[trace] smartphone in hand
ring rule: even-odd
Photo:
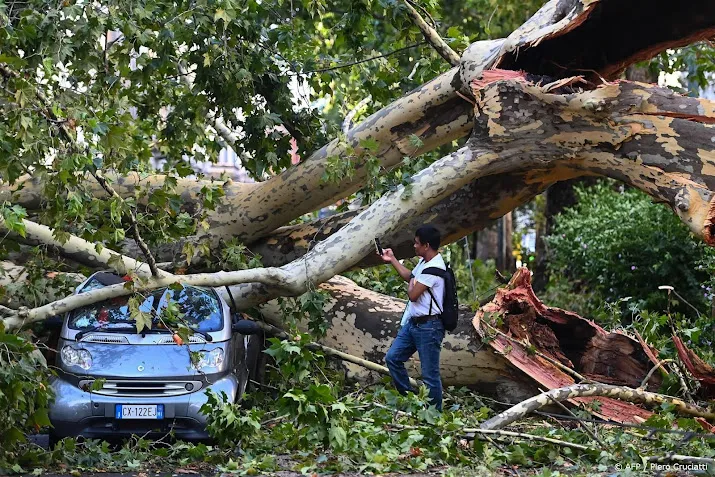
[[[374,240],[376,251],[381,257],[384,253],[379,240],[378,238],[374,238]]]

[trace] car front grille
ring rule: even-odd
[[[189,338],[189,343],[196,344],[200,344],[207,343],[205,339],[199,336],[191,335]],[[165,337],[157,340],[155,344],[169,344],[174,345],[176,344],[172,336],[168,336],[170,337]]]
[[[114,336],[103,334],[88,334],[79,341],[82,342],[88,342],[108,344],[128,344],[129,342],[126,337],[120,336]]]
[[[102,388],[91,392],[95,394],[110,396],[127,397],[160,397],[181,395],[196,392],[202,388],[202,381],[150,381],[128,380],[106,380],[103,384]],[[90,391],[94,380],[84,380],[79,383],[80,388]]]

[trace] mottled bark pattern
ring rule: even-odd
[[[406,304],[404,300],[389,297],[360,287],[346,278],[337,276],[320,286],[331,294],[331,298],[324,308],[324,315],[330,326],[327,336],[321,340],[321,344],[339,349],[349,354],[378,363],[384,363],[384,357],[398,331],[400,320]],[[482,343],[471,324],[474,313],[465,306],[461,312],[457,329],[446,334],[441,355],[441,374],[445,386],[467,386],[506,401],[515,403],[533,395],[538,389],[535,382],[525,374]],[[282,327],[283,317],[277,304],[272,302],[261,307],[261,312],[270,323]],[[358,366],[346,363],[346,367],[350,375],[364,379],[370,379],[369,372]],[[420,375],[419,359],[416,354],[407,364],[409,374],[417,379]]]

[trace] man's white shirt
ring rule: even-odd
[[[438,254],[427,263],[422,258],[412,272],[417,281],[428,287],[432,295],[427,291],[421,294],[415,302],[409,301],[401,320],[401,326],[405,325],[409,318],[430,315],[440,314],[443,309],[444,283],[444,279],[438,276],[421,273],[426,268],[433,267],[446,270],[446,266],[441,254]],[[430,301],[432,305],[432,309],[430,313]],[[435,296],[433,301],[432,296]]]

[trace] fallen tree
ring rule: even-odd
[[[675,11],[664,1],[648,7],[655,14],[646,25],[632,21],[644,2],[553,0],[506,39],[474,43],[462,56],[460,65],[377,112],[296,166],[254,185],[223,184],[224,202],[208,213],[202,238],[212,245],[234,237],[262,252],[273,267],[180,276],[157,272],[153,278],[135,278],[130,286],[108,287],[32,309],[5,310],[5,325],[15,328],[112,297],[180,282],[213,286],[228,285],[239,310],[264,304],[277,297],[298,295],[322,282],[336,297],[326,317],[333,325],[325,342],[378,363],[395,330],[402,305],[393,299],[369,294],[333,277],[352,267],[370,265],[373,236],[386,237],[405,256],[414,224],[432,220],[444,225],[447,241],[459,238],[526,201],[556,181],[583,175],[609,176],[634,186],[671,207],[693,232],[711,245],[715,243],[712,203],[715,186],[712,139],[715,108],[712,102],[679,96],[656,86],[614,80],[626,66],[663,50],[713,36],[715,32],[715,7],[707,1],[692,2]],[[587,331],[593,357],[607,349],[632,359],[623,361],[633,368],[613,376],[600,369],[578,369],[582,364],[554,343],[542,342],[536,361],[515,350],[528,340],[514,329],[500,331],[487,347],[474,339],[474,331],[467,323],[445,343],[453,358],[446,360],[446,381],[481,386],[501,395],[532,396],[539,384],[575,378],[554,362],[579,374],[640,382],[653,364],[631,354],[638,344],[627,337],[607,335],[571,316],[568,321],[554,324]],[[471,133],[465,145],[415,174],[409,181],[358,212],[308,225],[287,225],[305,213],[350,195],[366,182],[368,141],[381,171],[395,167],[404,156],[413,157]],[[200,201],[205,183],[177,182],[172,176],[143,177],[115,177],[113,189],[131,213],[142,209],[148,229],[154,204],[149,202],[168,181],[189,210]],[[50,244],[61,254],[85,258],[91,263],[109,263],[109,254],[65,231],[66,242],[45,234],[35,242]],[[28,206],[42,206],[43,181],[24,179],[6,185],[3,197]],[[322,180],[335,158],[355,161],[354,173],[338,181]],[[30,89],[20,74],[7,74],[2,81],[26,95]],[[531,369],[543,370],[550,366],[562,374],[531,378]],[[625,22],[638,23],[637,41],[631,40],[632,29],[612,27]],[[11,99],[1,106],[13,112],[23,106]],[[587,47],[596,36],[607,38],[596,48]],[[143,270],[143,266],[117,254],[120,261]],[[73,179],[81,184],[86,176],[73,169]],[[275,324],[280,324],[280,316],[264,307]],[[614,416],[627,411],[613,403]],[[475,327],[487,339],[488,328]],[[101,191],[92,184],[83,191]],[[48,122],[61,121],[56,113]],[[68,229],[82,231],[76,224]]]
[[[471,128],[471,105],[462,97],[471,95],[470,82],[488,68],[501,67],[557,79],[584,72],[597,84],[601,78],[613,79],[631,63],[651,56],[659,51],[710,37],[714,28],[707,13],[712,6],[705,2],[695,2],[673,15],[653,15],[645,32],[632,42],[631,29],[613,30],[612,24],[632,24],[629,15],[638,10],[638,5],[626,7],[611,1],[584,2],[572,1],[551,1],[506,39],[476,42],[463,54],[460,67],[453,69],[380,111],[349,131],[344,141],[333,141],[298,165],[258,185],[235,184],[224,187],[226,198],[222,206],[209,215],[207,238],[214,244],[232,237],[251,242],[305,213],[349,195],[365,181],[366,168],[358,166],[348,182],[326,183],[321,181],[329,158],[348,154],[359,160],[362,153],[361,141],[370,140],[378,144],[377,156],[383,169],[391,169],[405,156],[415,156],[467,134]],[[176,188],[188,207],[197,195],[195,186],[184,181]],[[118,190],[132,195],[141,179],[117,178]],[[587,47],[591,38],[609,30],[598,53]],[[21,193],[36,198],[36,190],[30,182]],[[408,139],[413,135],[418,136],[422,146],[413,147]],[[660,9],[653,7],[649,11],[669,11],[665,5]],[[160,184],[164,180],[159,177],[148,182]]]

